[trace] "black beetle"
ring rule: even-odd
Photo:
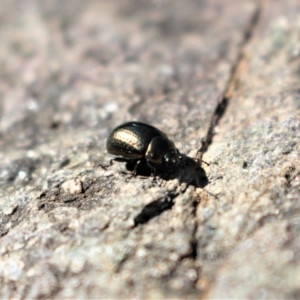
[[[181,156],[174,143],[167,136],[167,135],[158,129],[150,125],[140,122],[132,121],[123,124],[115,128],[110,134],[107,140],[106,146],[108,153],[119,156],[113,160],[124,162],[135,163],[134,172],[136,173],[138,165],[142,162],[146,162],[152,173],[156,173],[157,168],[163,168],[163,170],[172,169],[180,163]]]

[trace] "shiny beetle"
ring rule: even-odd
[[[112,131],[107,140],[106,146],[108,153],[119,156],[113,160],[134,163],[134,172],[136,173],[139,163],[146,163],[152,173],[156,173],[157,168],[170,169],[179,164],[181,156],[174,143],[167,136],[167,135],[158,129],[150,125],[141,122],[132,121],[123,124],[117,127]]]

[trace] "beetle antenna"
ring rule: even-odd
[[[201,159],[201,162],[205,163],[208,167],[209,166],[211,165],[205,161]]]

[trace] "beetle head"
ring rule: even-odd
[[[172,149],[165,153],[165,154],[163,158],[164,163],[170,165],[178,165],[180,160],[180,155],[177,149]]]

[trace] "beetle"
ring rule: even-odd
[[[181,159],[181,155],[172,140],[170,140],[166,134],[153,126],[140,122],[133,121],[122,124],[113,130],[108,137],[106,145],[108,153],[118,156],[112,160],[123,162],[134,163],[134,173],[136,174],[138,166],[142,163],[146,163],[152,173],[156,173],[157,169],[164,170],[171,170],[178,165]]]

